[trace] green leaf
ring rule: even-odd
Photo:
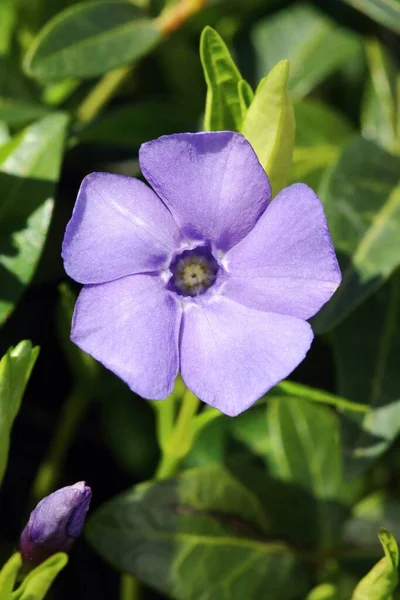
[[[233,419],[229,419],[229,431],[233,437],[245,446],[255,455],[261,458],[265,461],[269,450],[269,438],[267,434],[266,413],[266,406],[255,406],[250,410],[245,411]]]
[[[9,130],[7,124],[3,122],[5,121],[0,121],[0,146],[6,143],[10,138]]]
[[[249,83],[246,80],[242,79],[238,83],[238,92],[241,109],[242,114],[244,119],[248,109],[250,106],[254,98],[254,93]]]
[[[215,30],[208,26],[201,33],[200,48],[200,55],[207,87],[206,106],[204,120],[204,129],[209,131],[228,130],[239,131],[244,117],[242,97],[239,93],[238,85],[242,78],[240,73],[231,57],[228,49],[223,40]]]
[[[391,29],[397,33],[400,33],[400,4],[399,0],[343,0],[363,13],[366,14],[373,19]]]
[[[399,558],[397,545],[392,533],[382,528],[379,533],[379,538],[383,547],[385,555],[359,583],[353,593],[352,600],[389,600],[396,588],[398,583],[398,562]]]
[[[5,564],[2,568],[0,572],[0,600],[10,600],[12,591],[14,587],[18,573],[21,568],[22,564],[22,558],[20,553],[15,553]]]
[[[268,600],[298,598],[304,590],[304,575],[296,570],[296,560],[285,544],[267,539],[264,532],[268,525],[261,501],[222,467],[210,466],[186,471],[174,479],[140,485],[104,505],[89,521],[87,532],[89,540],[102,556],[118,569],[133,574],[148,585],[177,600],[190,600],[197,598],[216,600],[221,598],[258,600],[268,588]]]
[[[336,22],[330,19],[312,5],[292,3],[289,7],[257,23],[252,32],[252,38],[256,54],[258,75],[260,78],[267,72],[279,61],[286,59],[290,60],[291,74],[289,82],[289,91],[292,97],[296,99],[302,98],[306,95],[316,86],[344,65],[348,63],[361,52],[361,44],[359,38],[353,33],[338,26]]]
[[[17,127],[25,125],[46,115],[49,111],[47,108],[40,105],[19,100],[15,100],[10,98],[0,98],[0,120],[11,126]]]
[[[184,461],[185,467],[194,467],[207,465],[217,463],[223,463],[226,449],[227,435],[229,424],[236,421],[236,419],[230,419],[222,415],[214,420],[210,421],[199,433],[195,439],[193,446],[189,452],[185,457]]]
[[[176,105],[152,102],[144,104],[137,104],[127,105],[109,112],[78,134],[78,138],[81,143],[103,144],[108,146],[126,148],[137,148],[146,141],[182,129],[186,121],[182,114],[177,114]],[[190,125],[189,119],[187,125],[188,129]]]
[[[344,462],[346,473],[351,476],[359,473],[369,466],[374,459],[384,452],[400,432],[400,374],[398,366],[398,358],[400,351],[400,271],[398,270],[387,284],[367,301],[338,327],[333,331],[334,350],[337,367],[339,390],[344,395],[357,401],[367,402],[372,410],[365,415],[345,412],[342,418]]]
[[[397,129],[400,110],[398,106],[400,100],[397,96],[397,81],[398,75],[396,67],[385,47],[374,38],[366,41],[366,52],[370,74],[370,78],[364,99],[361,117],[362,133],[368,139],[374,140],[389,152],[400,153],[400,141]]]
[[[307,596],[306,600],[337,600],[337,591],[335,586],[329,583],[326,583],[319,585],[311,591],[309,595]]]
[[[15,347],[11,347],[3,357],[0,362],[0,485],[3,479],[7,464],[11,430],[16,416],[19,410],[22,398],[32,370],[37,358],[39,351],[39,347],[33,347],[29,341],[22,341]]]
[[[259,84],[253,101],[245,117],[241,130],[244,136],[249,140],[268,176],[271,184],[273,195],[277,194],[284,186],[290,170],[294,140],[295,125],[292,106],[287,93],[287,84],[289,73],[289,62],[285,60],[277,64]]]
[[[64,140],[68,118],[64,114],[58,113],[46,117],[27,128],[0,148],[0,187],[2,191],[0,205],[0,325],[5,320],[14,308],[25,288],[32,278],[44,244],[52,213],[54,188],[59,175]]]
[[[26,576],[19,588],[12,593],[11,600],[42,600],[46,595],[50,587],[60,571],[65,567],[68,561],[68,556],[64,553],[58,553],[53,555],[37,567]]]
[[[326,170],[334,164],[340,153],[341,147],[350,136],[352,132],[352,126],[344,116],[333,108],[314,100],[306,99],[294,105],[296,127],[295,146],[293,154],[293,162],[290,177],[291,182],[305,182],[314,189],[318,190],[320,181]]]
[[[267,413],[267,425],[269,444],[268,458],[272,475],[280,480],[307,492],[311,501],[315,502],[314,517],[318,543],[321,548],[331,547],[337,539],[339,525],[343,519],[344,511],[340,503],[342,492],[342,468],[338,419],[328,409],[299,399],[291,398],[280,398],[269,401]]]
[[[130,2],[105,0],[96,2],[87,2],[71,6],[48,22],[32,43],[24,64],[27,74],[42,80],[49,81],[67,78],[88,78],[100,75],[119,66],[133,62],[146,54],[157,45],[161,38],[161,32],[155,22],[143,16],[142,12]]]
[[[400,263],[400,246],[398,242],[400,231],[400,186],[396,186],[399,180],[400,168],[400,159],[391,156],[374,144],[357,137],[346,145],[337,164],[330,174],[322,191],[322,198],[334,244],[338,254],[342,272],[342,283],[332,299],[313,320],[313,326],[317,332],[329,330],[341,321],[374,291],[380,287]]]
[[[350,546],[376,551],[376,556],[379,556],[380,548],[376,535],[377,532],[381,526],[392,531],[395,536],[400,536],[400,504],[397,500],[390,498],[386,492],[379,491],[368,495],[356,504],[353,509],[353,517],[349,519],[344,528],[343,537],[344,543]]]

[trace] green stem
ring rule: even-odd
[[[117,68],[105,74],[94,87],[80,105],[77,110],[77,117],[79,122],[85,124],[95,119],[104,107],[112,98],[128,77],[132,74],[133,66],[126,66]]]
[[[36,475],[32,488],[33,499],[35,503],[55,489],[58,480],[61,473],[64,461],[77,429],[87,411],[91,399],[84,389],[78,386],[74,388],[66,400],[63,406],[55,434],[50,444],[47,454],[41,464]]]
[[[155,474],[155,480],[161,480],[166,479],[170,477],[176,473],[178,466],[181,461],[183,457],[179,457],[169,454],[163,453]]]
[[[192,419],[196,415],[200,402],[200,401],[191,391],[187,389],[183,397],[180,409],[174,429],[172,439],[171,437],[172,449],[170,449],[170,453],[183,458],[189,450],[188,445],[191,446],[192,441],[191,436],[188,436],[188,431],[192,423]]]
[[[140,590],[140,584],[138,580],[132,575],[128,573],[122,573],[120,577],[120,600],[140,600],[141,595]]]
[[[193,428],[194,416],[196,415],[200,401],[192,392],[186,390],[182,399],[178,416],[174,426],[170,431],[169,439],[163,439],[163,443],[161,444],[162,456],[155,475],[155,478],[159,480],[165,479],[175,474],[181,461],[185,457],[191,446],[193,441],[194,427]],[[165,401],[169,400],[172,406],[172,398]]]

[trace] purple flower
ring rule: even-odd
[[[269,181],[251,146],[241,134],[226,132],[169,135],[144,144],[139,153],[140,168],[153,190],[137,179],[103,173],[92,173],[83,180],[63,244],[63,256],[67,273],[84,286],[76,304],[71,337],[76,344],[115,373],[140,395],[150,399],[163,399],[171,393],[179,370],[185,383],[201,400],[232,416],[242,412],[279,381],[287,376],[304,358],[314,336],[307,321],[328,301],[340,283],[341,277],[321,203],[312,190],[304,184],[295,184],[281,191],[272,202]]]
[[[20,550],[23,560],[33,565],[39,564],[56,552],[67,552],[81,533],[92,496],[91,489],[82,481],[73,485],[61,488],[40,501],[31,514],[28,522],[21,535],[20,542]]]

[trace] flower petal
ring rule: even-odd
[[[142,274],[126,277],[109,283],[85,286],[78,297],[73,318],[71,338],[74,343],[120,377],[131,389],[145,398],[154,399],[163,399],[170,394],[179,368],[178,341],[181,318],[181,305],[165,290],[163,281],[158,276]]]
[[[181,372],[186,385],[202,400],[230,416],[236,416],[251,405],[267,391],[291,372],[304,358],[314,336],[308,323],[297,318],[253,310],[223,297],[219,298],[207,303],[191,303],[186,306],[183,318],[181,338]]]
[[[226,132],[190,133],[165,136],[143,144],[139,153],[140,166],[144,175],[153,188],[171,211],[183,234],[192,239],[209,241],[222,251],[231,248],[251,230],[267,206],[271,196],[271,191],[268,179],[251,146],[243,136],[237,133]]]
[[[135,273],[153,271],[163,266],[180,239],[179,232],[171,214],[149,187],[139,180],[125,176],[103,173],[92,173],[83,179],[71,219],[67,226],[62,252],[67,273],[74,279],[82,283],[102,283]]]
[[[264,311],[290,315],[305,319],[310,318],[329,300],[341,282],[341,275],[321,202],[312,190],[306,184],[294,184],[279,193],[247,237],[243,240],[225,256],[224,261],[230,274],[225,290],[226,295],[247,306]]]

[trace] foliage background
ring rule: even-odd
[[[68,345],[67,332],[75,284],[59,289],[66,280],[60,257],[60,244],[82,177],[95,169],[138,176],[137,151],[141,143],[164,133],[201,130],[207,91],[198,50],[202,27],[212,25],[227,43],[243,76],[254,87],[280,59],[290,58],[289,94],[294,104],[297,128],[290,181],[305,181],[318,191],[326,207],[329,224],[345,276],[341,291],[312,323],[318,335],[308,356],[290,379],[371,406],[369,414],[319,405],[308,401],[319,394],[303,388],[279,388],[269,400],[234,420],[222,417],[203,430],[184,465],[206,469],[205,482],[221,480],[217,465],[223,463],[260,498],[269,520],[264,533],[269,540],[285,540],[305,561],[297,572],[286,577],[293,585],[280,588],[275,580],[283,565],[271,566],[270,578],[280,598],[305,598],[311,588],[324,581],[335,587],[333,593],[319,598],[346,600],[357,582],[381,555],[375,533],[384,524],[400,537],[400,367],[400,243],[400,168],[399,51],[400,9],[397,0],[321,0],[307,3],[278,0],[211,0],[202,5],[148,0],[123,5],[152,18],[183,5],[189,14],[164,26],[163,34],[146,33],[127,61],[134,68],[125,73],[127,43],[53,66],[32,56],[34,39],[53,16],[76,3],[66,0],[0,0],[0,355],[23,338],[42,348],[14,426],[8,466],[1,492],[0,555],[5,560],[13,549],[25,521],[37,470],[47,453],[57,424],[70,418],[63,411],[64,402],[82,383],[75,409],[74,440],[58,473],[58,486],[85,478],[94,489],[93,509],[133,484],[151,478],[159,457],[152,406],[132,394],[109,373],[94,367]],[[70,565],[59,577],[54,588],[54,598],[117,597],[119,575],[82,539],[71,554]],[[189,580],[210,577],[211,564],[202,572],[203,556],[199,555],[182,575],[185,584],[173,597],[198,598]],[[103,14],[89,21],[106,28],[123,4],[109,1]],[[109,98],[101,96],[102,71],[112,72],[118,83]],[[229,579],[233,557],[210,556],[220,562],[220,579]],[[228,514],[235,513],[235,491],[220,491]],[[236,598],[242,584],[250,595],[252,574],[234,585],[227,597]],[[91,69],[96,77],[76,77],[77,69]],[[144,598],[159,598],[158,593],[145,586]],[[171,593],[170,583],[160,583],[164,593]],[[232,523],[218,524],[238,534]],[[54,210],[49,199],[56,183]],[[273,599],[272,590],[263,597]]]

